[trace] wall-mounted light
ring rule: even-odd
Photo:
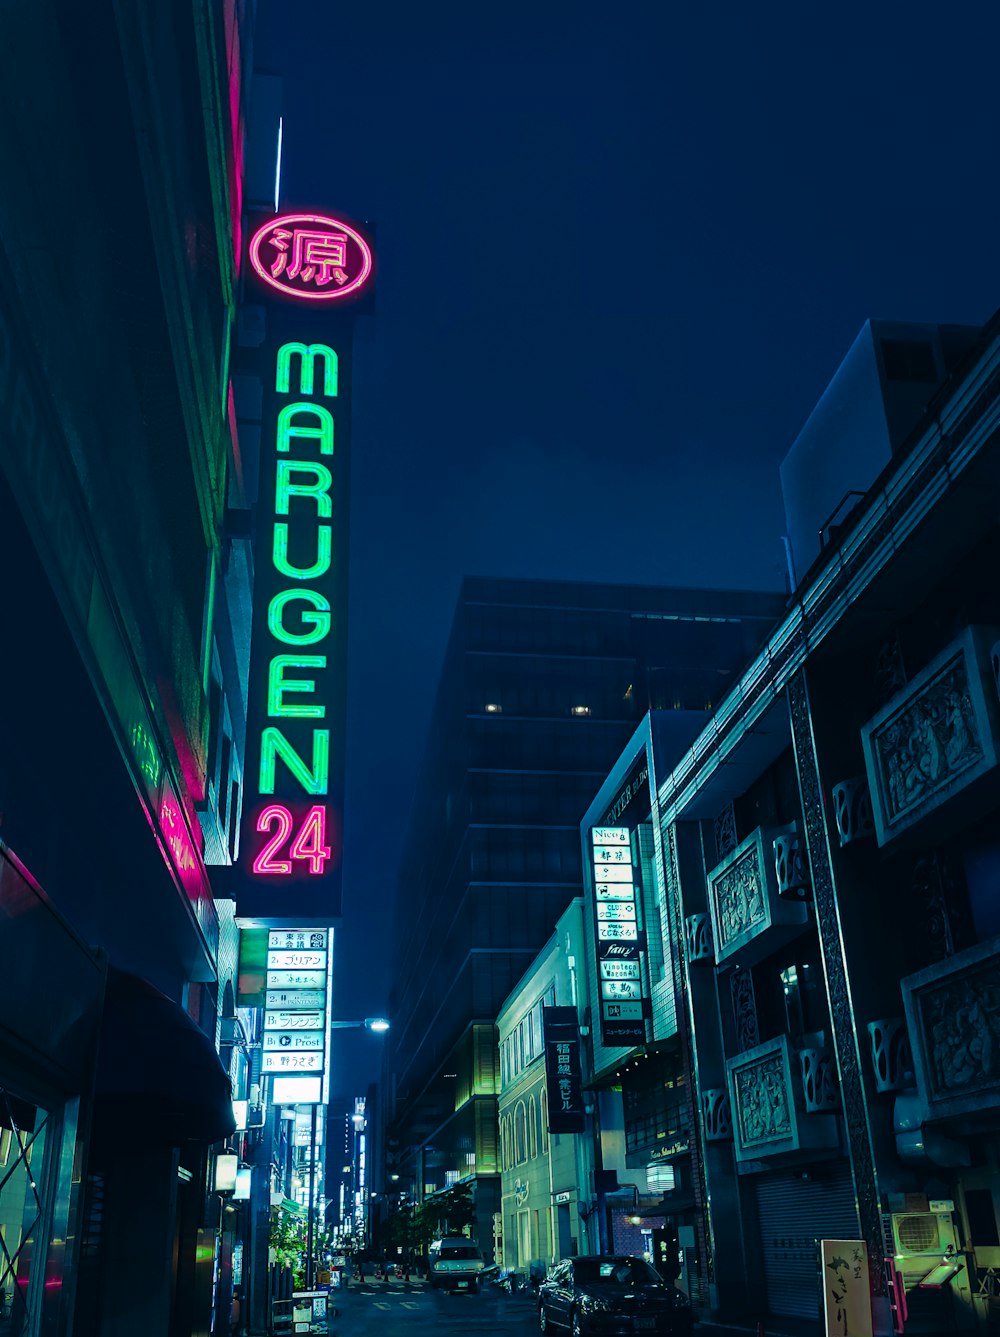
[[[493,702],[489,703],[486,703],[484,707],[485,713],[489,713],[493,714],[498,713],[502,713],[502,706],[498,703]]]
[[[591,712],[591,708],[586,705],[573,705],[570,713],[574,716],[581,717],[590,716]]]
[[[231,1193],[235,1191],[239,1166],[239,1158],[236,1154],[225,1150],[216,1157],[215,1172],[215,1192],[220,1193]]]

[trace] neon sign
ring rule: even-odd
[[[271,220],[258,229],[251,240],[249,255],[252,266],[262,281],[287,296],[312,301],[332,301],[359,294],[373,271],[373,254],[368,242],[352,227],[334,218],[316,214],[288,214]]]
[[[256,789],[261,804],[252,815],[251,849],[253,874],[264,877],[321,876],[331,856],[327,803],[330,787],[331,740],[327,717],[331,678],[329,643],[334,631],[331,579],[334,549],[334,491],[332,466],[335,449],[334,409],[339,389],[339,357],[331,345],[290,340],[277,346],[272,373],[276,405],[275,426],[262,477],[262,513],[270,518],[263,551],[258,552],[260,584],[266,599],[258,608],[264,624],[255,638],[255,656],[266,656],[266,670],[259,678],[267,706],[255,737]]]
[[[238,917],[261,921],[273,929],[328,922],[340,916],[345,742],[352,365],[353,326],[375,293],[371,243],[354,228],[318,213],[275,216],[255,228],[248,251],[264,310],[261,343],[243,353],[248,371],[253,362],[261,384],[254,559],[254,592],[238,876],[234,878]],[[298,984],[295,993],[309,992],[312,985]]]

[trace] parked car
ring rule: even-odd
[[[476,1292],[479,1288],[480,1276],[486,1264],[477,1242],[464,1237],[445,1237],[432,1243],[428,1251],[428,1273],[431,1288],[453,1292],[458,1291]]]
[[[645,1333],[666,1337],[688,1337],[694,1326],[693,1312],[688,1296],[665,1280],[642,1258],[614,1255],[594,1255],[565,1260],[552,1269],[538,1287],[539,1328],[544,1333],[567,1329],[574,1337],[597,1334],[607,1337]]]

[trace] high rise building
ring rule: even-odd
[[[499,1199],[496,1020],[500,1006],[581,888],[579,821],[638,722],[650,707],[683,712],[691,738],[785,605],[782,595],[704,590],[679,590],[523,580],[465,579],[450,637],[412,813],[399,890],[388,1064],[390,1101],[387,1169],[405,1169],[423,1197],[461,1180],[474,1179],[480,1240],[489,1248]]]

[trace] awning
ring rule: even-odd
[[[231,1082],[211,1039],[203,1033],[186,1011],[143,978],[109,966],[100,1036],[95,1094],[94,1133],[97,1149],[126,1133],[154,1146],[179,1146],[192,1142],[206,1145],[222,1140],[235,1132]]]

